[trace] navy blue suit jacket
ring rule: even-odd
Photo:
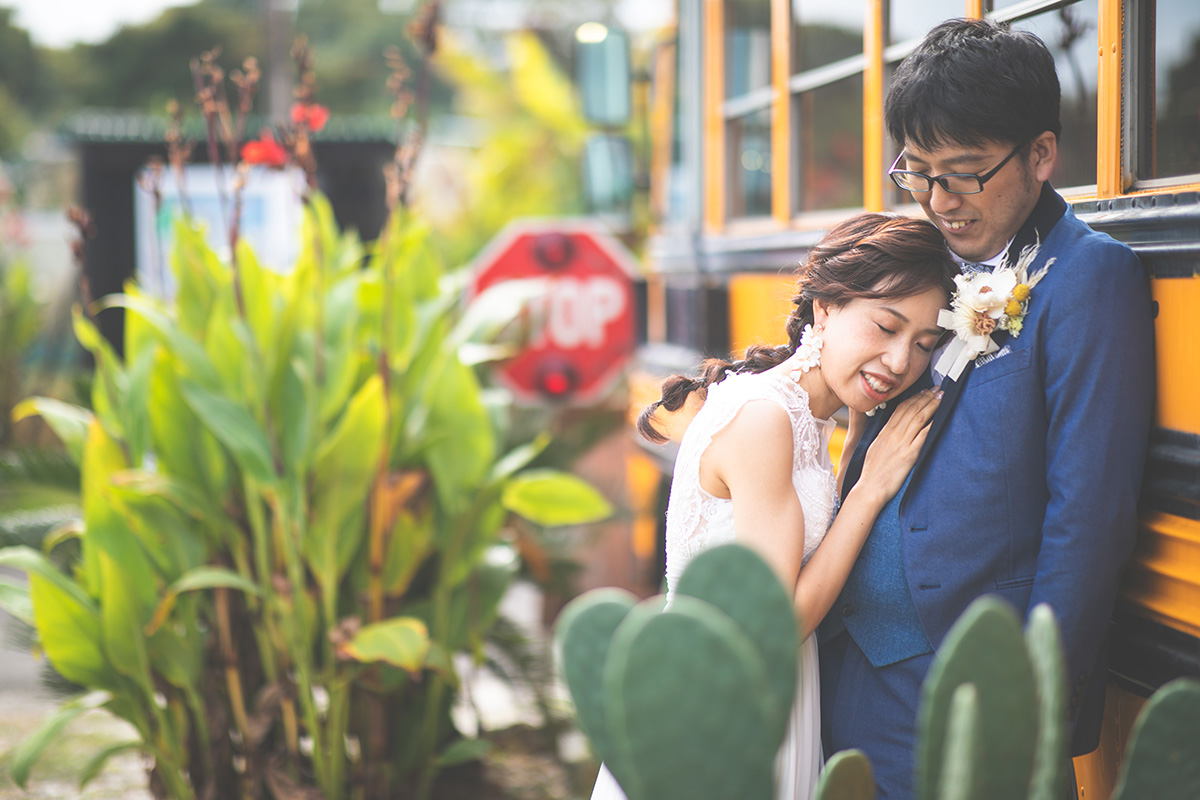
[[[1052,606],[1063,632],[1073,728],[1072,754],[1089,753],[1098,743],[1107,669],[1106,632],[1121,572],[1135,544],[1136,510],[1153,411],[1154,373],[1153,308],[1147,280],[1132,250],[1080,222],[1047,183],[1035,210],[1008,251],[1013,260],[1026,243],[1042,242],[1035,269],[1051,257],[1057,260],[1032,292],[1022,332],[1004,338],[997,358],[969,366],[957,382],[944,383],[945,394],[899,507],[904,567],[909,589],[930,642],[937,647],[955,620],[976,597],[990,593],[1002,596],[1023,615],[1042,601]],[[890,403],[888,411],[877,414],[848,462],[844,492],[858,479],[865,451],[897,403]],[[908,391],[914,392],[931,383],[927,378]]]

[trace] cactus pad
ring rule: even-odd
[[[872,767],[869,760],[862,751],[854,749],[837,752],[826,763],[814,795],[814,800],[875,800],[876,793]]]
[[[1037,737],[1037,704],[1033,670],[1025,648],[1019,621],[1010,606],[997,597],[983,596],[972,603],[947,634],[922,689],[921,708],[918,721],[917,795],[930,800],[938,796],[937,788],[948,743],[948,725],[952,699],[959,684],[973,683],[978,691],[981,740],[987,744],[976,767],[979,775],[974,779],[981,788],[972,800],[1024,798],[1029,788]]]
[[[1144,798],[1200,798],[1200,683],[1192,679],[1178,679],[1161,687],[1146,704],[1134,725],[1122,772],[1112,800],[1140,800]]]
[[[615,633],[604,672],[607,720],[617,751],[610,766],[631,800],[659,800],[663,798],[769,800],[773,792],[773,766],[780,739],[769,731],[773,698],[763,662],[750,638],[720,610],[696,598],[678,595],[663,614],[631,614]],[[623,781],[617,765],[626,766],[631,786]]]
[[[1043,603],[1034,607],[1027,623],[1024,636],[1035,677],[1039,710],[1038,739],[1028,800],[1059,800],[1067,795],[1067,780],[1066,767],[1068,760],[1066,691],[1066,672],[1061,637],[1057,623],[1049,606]]]
[[[676,594],[697,597],[717,607],[735,622],[752,641],[766,666],[772,699],[771,735],[782,739],[785,733],[798,679],[798,626],[791,598],[767,563],[752,550],[740,545],[723,545],[700,553],[689,563],[676,588]]]

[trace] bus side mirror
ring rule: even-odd
[[[582,100],[584,116],[591,124],[608,127],[621,127],[628,124],[631,114],[631,78],[629,40],[626,33],[597,22],[581,24],[576,31],[576,81]]]
[[[613,217],[615,221],[622,221],[627,224],[630,213],[634,187],[634,170],[631,144],[627,136],[621,134],[593,133],[586,140],[583,156],[583,174],[584,192],[590,213]]]

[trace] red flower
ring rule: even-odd
[[[291,109],[291,121],[297,125],[303,125],[312,132],[318,132],[324,128],[329,118],[330,113],[327,107],[314,103],[295,103]]]
[[[276,141],[269,130],[264,130],[261,134],[259,139],[247,142],[243,147],[241,153],[242,160],[248,164],[259,164],[276,169],[283,168],[288,163],[289,155],[286,149]]]

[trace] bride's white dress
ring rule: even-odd
[[[728,424],[748,401],[766,399],[781,405],[791,417],[793,437],[793,485],[801,503],[805,519],[804,560],[808,560],[829,528],[837,504],[836,483],[827,443],[834,426],[833,420],[816,420],[810,411],[807,394],[783,371],[775,370],[756,374],[732,374],[708,389],[707,399],[685,433],[676,460],[666,521],[666,572],[668,604],[674,587],[691,558],[707,548],[735,541],[732,501],[711,496],[699,484],[699,463],[714,435]],[[798,684],[787,735],[776,759],[776,800],[809,800],[823,762],[820,739],[819,671],[815,635],[800,644]],[[592,800],[622,800],[626,797],[609,771],[602,767],[592,794]]]

